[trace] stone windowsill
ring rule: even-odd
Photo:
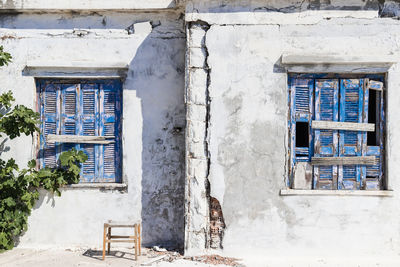
[[[102,189],[119,190],[123,190],[127,189],[127,184],[123,183],[82,183],[80,184],[74,184],[66,185],[65,188],[70,189]]]
[[[391,197],[394,195],[392,190],[337,190],[306,190],[286,189],[281,189],[280,191],[280,195],[283,196],[298,196],[302,195],[307,196],[368,196],[387,197]]]

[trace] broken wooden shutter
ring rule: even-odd
[[[77,85],[73,84],[61,84],[61,116],[60,120],[61,132],[62,135],[78,135],[78,125],[77,121],[78,117],[77,110],[78,97],[77,92]],[[67,151],[73,148],[79,149],[75,144],[71,143],[63,143],[59,145],[61,146],[61,151]]]
[[[338,91],[338,81],[329,79],[317,79],[315,82],[315,120],[320,121],[338,121],[339,106]],[[315,129],[314,148],[314,157],[334,157],[338,156],[337,146],[338,144],[338,130],[325,130]],[[313,189],[337,189],[338,167],[334,165],[332,166],[314,166],[314,174]]]
[[[98,107],[98,84],[92,83],[84,83],[80,85],[80,99],[81,104],[80,127],[79,135],[86,136],[98,136],[98,125],[97,121]],[[94,182],[96,177],[98,177],[98,166],[96,158],[99,158],[96,156],[98,148],[98,145],[94,144],[80,144],[80,148],[86,153],[88,157],[87,161],[83,163],[81,173],[81,182]]]
[[[378,190],[382,188],[383,184],[383,168],[382,170],[383,162],[383,133],[384,125],[385,117],[384,119],[383,98],[383,82],[379,81],[369,80],[367,88],[368,96],[372,93],[376,95],[368,100],[368,103],[373,100],[375,103],[375,110],[370,110],[375,113],[376,145],[374,146],[367,146],[366,151],[366,155],[376,157],[376,164],[366,166],[366,177],[364,187],[366,189]]]
[[[292,85],[291,89],[293,93],[292,96],[294,104],[293,121],[295,133],[292,135],[294,144],[295,142],[295,157],[296,161],[310,161],[310,157],[312,153],[311,140],[308,140],[308,146],[300,145],[297,139],[296,141],[296,135],[298,136],[301,134],[307,135],[307,138],[310,139],[310,124],[312,119],[313,101],[313,91],[314,83],[312,79],[292,79]],[[299,133],[295,126],[302,124],[303,122],[306,127],[301,130],[308,130],[307,133]]]
[[[58,116],[60,104],[59,101],[60,97],[59,92],[57,85],[44,82],[40,84],[41,88],[41,115],[42,125],[41,146],[41,167],[55,167],[57,161],[56,152],[56,143],[50,143],[46,141],[47,134],[57,134],[58,130]]]
[[[307,166],[313,152],[311,129],[311,123],[313,111],[313,103],[314,81],[313,79],[293,78],[290,79],[290,98],[291,116],[290,120],[291,140],[291,176],[292,186],[297,187],[302,187],[306,186],[303,182],[307,180],[305,177],[299,177],[299,175],[305,174],[311,180],[312,175],[311,166]]]
[[[340,122],[367,123],[368,101],[368,95],[364,96],[364,79],[341,79],[340,84]],[[367,154],[362,152],[363,146],[366,141],[367,136],[365,131],[346,131],[342,130],[338,132],[340,137],[339,142],[339,157],[352,156],[361,156]],[[355,165],[339,165],[338,189],[360,189],[362,185],[362,181],[365,177],[365,166]],[[364,104],[366,108],[364,109]]]
[[[119,143],[120,145],[119,134],[120,130],[119,115],[121,111],[120,102],[121,86],[120,81],[112,80],[110,81],[106,81],[100,85],[100,135],[105,136],[114,137],[107,140],[113,141],[112,143],[98,146],[100,150],[99,155],[100,174],[103,182],[120,182],[120,152]]]

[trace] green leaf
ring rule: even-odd
[[[31,168],[31,169],[36,167],[36,160],[33,159],[28,162],[28,167]]]

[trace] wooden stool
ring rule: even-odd
[[[139,221],[135,223],[129,222],[117,222],[109,221],[104,223],[103,246],[103,252],[102,259],[105,260],[105,256],[106,242],[108,245],[108,255],[110,252],[111,242],[116,242],[135,243],[135,259],[137,262],[138,256],[138,252],[141,256],[141,222]],[[111,227],[120,228],[134,228],[134,236],[129,236],[111,235]]]

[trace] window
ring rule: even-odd
[[[121,182],[121,145],[120,139],[121,125],[120,121],[121,111],[121,82],[117,80],[57,80],[53,79],[49,80],[39,79],[37,82],[39,107],[41,116],[41,130],[39,158],[41,167],[54,167],[61,152],[73,148],[84,151],[88,155],[88,159],[83,165],[81,171],[81,183],[94,182]]]
[[[358,77],[339,77],[331,78],[327,75],[298,75],[289,76],[289,93],[290,117],[289,121],[290,137],[290,173],[289,186],[295,189],[338,189],[361,190],[373,189],[378,190],[384,188],[384,171],[383,166],[384,146],[384,124],[383,79],[382,75]]]

